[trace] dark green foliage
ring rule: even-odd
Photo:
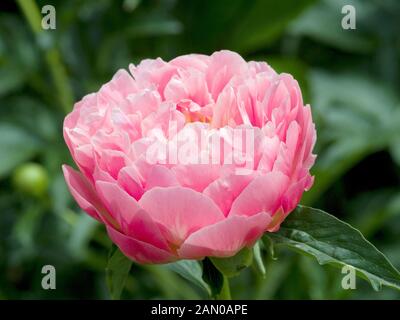
[[[160,56],[167,60],[180,54],[196,52],[209,54],[220,49],[236,50],[246,58],[266,60],[280,72],[291,72],[300,83],[306,103],[311,104],[319,135],[315,152],[319,155],[314,169],[315,185],[302,199],[302,203],[323,209],[354,225],[399,268],[400,264],[400,106],[399,99],[400,85],[399,52],[400,3],[396,0],[379,1],[345,0],[296,1],[288,0],[193,0],[100,0],[86,1],[36,0],[38,9],[47,4],[55,5],[57,15],[57,30],[34,32],[14,0],[0,15],[0,299],[13,298],[22,299],[109,298],[105,273],[110,242],[103,227],[80,211],[67,190],[61,172],[61,164],[72,162],[62,137],[62,122],[66,112],[72,108],[72,102],[97,89],[119,69],[146,58]],[[283,248],[275,247],[278,260],[270,259],[270,244],[264,240],[254,258],[261,269],[247,268],[231,281],[233,298],[284,299],[400,298],[399,293],[387,287],[376,293],[364,280],[357,284],[357,290],[343,290],[340,285],[343,276],[338,269],[320,265],[310,258],[297,255]],[[139,266],[134,263],[121,298],[192,298],[205,297],[210,289],[207,280],[197,276],[202,264],[187,266]],[[12,178],[16,167],[30,162],[39,163],[50,177],[47,192],[39,197],[27,195],[14,185]],[[341,9],[344,4],[354,4],[357,14],[357,30],[340,29]],[[57,290],[42,290],[41,285],[41,267],[47,264],[55,265],[57,272]],[[188,276],[186,267],[194,267],[195,278]],[[265,279],[261,274],[265,264]]]

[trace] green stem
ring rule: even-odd
[[[227,278],[224,274],[223,279],[223,286],[221,291],[216,297],[217,300],[232,300],[231,295],[229,281],[228,276]]]
[[[60,102],[64,112],[67,113],[72,109],[73,101],[74,101],[72,89],[69,83],[65,67],[61,60],[61,56],[58,50],[54,47],[45,50],[45,59],[51,74]],[[38,37],[44,31],[41,26],[42,17],[39,8],[34,0],[17,0],[19,6],[34,34]],[[50,30],[45,32],[51,32]]]

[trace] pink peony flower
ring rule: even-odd
[[[110,82],[104,85],[98,92],[87,95],[78,103],[64,121],[64,138],[80,172],[65,165],[63,169],[66,181],[73,196],[81,208],[106,226],[109,236],[128,257],[140,263],[165,263],[180,259],[200,259],[206,256],[228,257],[235,254],[244,247],[250,247],[266,231],[275,232],[285,218],[299,202],[303,192],[311,187],[314,178],[308,173],[316,157],[311,153],[317,137],[309,106],[304,106],[298,83],[288,74],[278,74],[265,62],[246,62],[235,52],[221,51],[208,56],[195,54],[180,56],[167,63],[160,59],[142,61],[138,66],[129,65],[130,73],[120,69]]]

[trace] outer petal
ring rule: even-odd
[[[308,173],[306,176],[297,182],[291,185],[285,193],[282,202],[282,206],[277,212],[273,218],[273,222],[270,225],[267,231],[274,232],[279,231],[280,225],[300,201],[302,195],[307,186],[312,184],[313,179]]]
[[[205,226],[216,223],[224,218],[223,214],[210,198],[202,194],[186,188],[180,187],[172,187],[164,188],[156,187],[145,193],[139,201],[140,206],[149,213],[153,220],[159,223],[162,227],[162,231],[169,242],[178,246],[192,233]]]
[[[98,181],[96,184],[96,188],[105,205],[118,223],[122,232],[126,235],[141,241],[147,242],[157,247],[165,250],[169,250],[168,245],[157,226],[148,214],[139,205],[137,201],[116,184],[102,181]]]
[[[173,261],[178,258],[169,252],[156,247],[148,243],[143,242],[139,240],[129,237],[119,232],[113,228],[107,225],[107,230],[108,234],[112,240],[120,249],[125,255],[139,263],[165,263]]]
[[[93,188],[88,181],[84,178],[82,174],[76,171],[67,165],[63,165],[62,167],[67,184],[71,193],[77,202],[81,209],[88,213],[91,216],[99,221],[116,226],[116,222],[108,213],[102,204],[95,192]]]
[[[267,228],[271,220],[271,216],[266,213],[262,212],[251,217],[241,216],[231,216],[213,225],[208,226],[196,232],[189,236],[178,251],[180,258],[185,259],[199,259],[207,256],[228,257],[234,255],[241,249],[246,246],[251,246]]]
[[[283,194],[287,188],[289,181],[288,177],[280,172],[270,172],[265,175],[257,177],[248,185],[233,203],[229,215],[243,215],[250,216],[262,212],[267,212],[273,215],[275,211],[280,205]]]

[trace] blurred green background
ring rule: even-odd
[[[302,203],[324,209],[358,228],[400,269],[400,33],[400,2],[396,0],[275,0],[189,0],[101,0],[41,1],[1,1],[0,26],[0,299],[24,299],[109,298],[105,281],[105,269],[110,244],[103,227],[80,211],[68,192],[61,171],[61,164],[72,162],[62,137],[62,120],[81,96],[96,90],[119,69],[146,58],[159,56],[167,60],[181,54],[196,52],[209,54],[216,50],[229,49],[237,51],[247,59],[265,60],[278,71],[292,73],[300,83],[306,102],[311,104],[318,134],[316,150],[318,158],[312,173],[316,175],[314,188],[304,196]],[[266,255],[267,275],[265,280],[249,268],[232,282],[233,298],[262,299],[398,299],[400,294],[388,288],[376,293],[365,281],[357,279],[357,290],[342,290],[341,285],[342,274],[339,269],[319,265],[314,260],[280,249],[276,262]],[[123,298],[198,298],[204,296],[183,279],[163,266],[133,266]],[[57,272],[57,290],[41,289],[41,267],[46,264],[55,265]],[[41,7],[48,3],[56,8],[56,30],[41,30]],[[341,29],[342,7],[351,3],[356,9],[356,30]]]

